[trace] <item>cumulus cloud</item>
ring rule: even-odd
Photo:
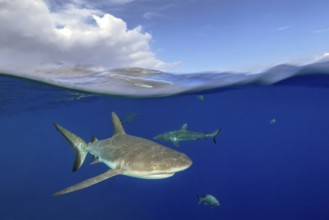
[[[168,68],[170,65],[156,58],[150,47],[151,35],[143,31],[141,26],[132,29],[128,29],[126,23],[121,19],[110,14],[106,14],[101,11],[92,9],[78,7],[77,4],[67,4],[64,9],[54,11],[50,11],[47,4],[41,0],[0,0],[0,25],[1,29],[0,42],[0,66],[5,66],[19,64],[38,64],[48,62],[61,62],[67,64],[78,64],[100,66],[111,68],[136,66],[145,68],[162,69]],[[128,0],[116,0],[112,2],[128,2]]]

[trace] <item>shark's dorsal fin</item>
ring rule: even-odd
[[[188,127],[187,123],[184,123],[180,129],[181,130],[187,130],[187,125]]]
[[[120,120],[116,114],[117,113],[112,112],[112,121],[114,129],[114,133],[113,136],[120,135],[124,135],[127,133],[124,130]]]
[[[91,139],[91,141],[89,142],[93,143],[99,140],[94,136],[92,136]]]

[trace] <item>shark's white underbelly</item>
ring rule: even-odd
[[[155,174],[142,172],[135,171],[131,171],[127,170],[122,173],[124,175],[132,177],[144,179],[159,179],[168,178],[174,175],[174,173],[153,173]]]

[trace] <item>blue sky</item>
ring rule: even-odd
[[[31,42],[23,48],[34,48],[32,53],[39,54],[37,60],[56,61],[68,60],[72,63],[82,63],[98,65],[108,64],[109,67],[137,66],[148,68],[166,69],[172,72],[233,71],[255,71],[283,63],[290,63],[301,64],[319,59],[329,51],[329,12],[329,2],[324,0],[278,0],[274,1],[252,0],[233,0],[229,1],[213,0],[186,0],[182,1],[172,0],[73,0],[69,1],[57,0],[45,0],[44,5],[40,5],[41,0],[32,0],[23,7],[25,0],[12,0],[20,12],[30,21],[32,28],[22,31],[21,42]],[[6,36],[6,39],[17,38],[17,27],[18,21],[0,13],[0,18],[4,21],[8,20],[11,24],[0,23],[11,36]],[[31,9],[31,1],[35,3],[33,7],[47,18],[44,23],[34,21],[33,16],[37,13]],[[0,12],[10,7],[4,0]],[[98,35],[86,42],[91,31]],[[11,45],[6,41],[0,39],[0,45]],[[95,20],[94,13],[104,20],[98,19],[100,23]],[[109,31],[107,36],[102,35],[104,28]],[[24,53],[20,50],[21,60],[25,61]],[[97,30],[88,25],[100,26]],[[55,33],[58,38],[58,42],[52,37]],[[49,30],[56,23],[57,29]],[[10,50],[18,45],[13,43]],[[32,36],[26,41],[26,35]],[[44,41],[44,47],[38,43]],[[52,42],[44,39],[53,38]],[[45,24],[48,18],[49,27]],[[110,15],[105,19],[105,13]],[[18,12],[12,14],[17,17]],[[30,49],[28,55],[32,56]],[[45,57],[45,50],[48,51]]]
[[[172,61],[181,60],[182,64],[180,69],[190,71],[209,70],[255,69],[283,62],[288,62],[308,59],[316,55],[322,54],[328,51],[329,31],[329,1],[321,1],[279,0],[273,1],[253,0],[217,1],[209,0],[205,1],[192,1],[176,4],[172,1],[172,7],[162,11],[153,10],[164,16],[155,16],[149,20],[141,18],[140,14],[148,12],[148,8],[140,3],[141,9],[137,10],[129,9],[117,14],[129,23],[136,25],[136,21],[143,25],[147,31],[151,32],[154,39],[152,47],[161,59]],[[166,1],[160,5],[171,4]]]
[[[191,71],[207,70],[256,69],[284,62],[294,62],[306,59],[310,59],[314,56],[323,54],[328,51],[329,31],[329,2],[322,0],[278,0],[274,1],[254,0],[244,0],[222,1],[218,0],[190,1],[136,1],[117,7],[121,9],[108,7],[109,12],[124,19],[130,26],[141,25],[153,36],[152,48],[159,58],[168,61],[182,61],[182,65],[176,69]],[[154,15],[147,19],[143,16],[148,13]]]

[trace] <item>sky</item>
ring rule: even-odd
[[[21,0],[0,0],[0,66],[23,64],[35,64],[57,62],[68,64],[100,66],[109,68],[138,67],[162,70],[171,72],[236,71],[240,72],[257,71],[283,63],[302,64],[316,61],[329,56],[329,12],[329,2],[325,0],[278,0],[274,1],[252,0],[233,0],[229,1],[217,0],[186,0],[182,1],[172,0]]]

